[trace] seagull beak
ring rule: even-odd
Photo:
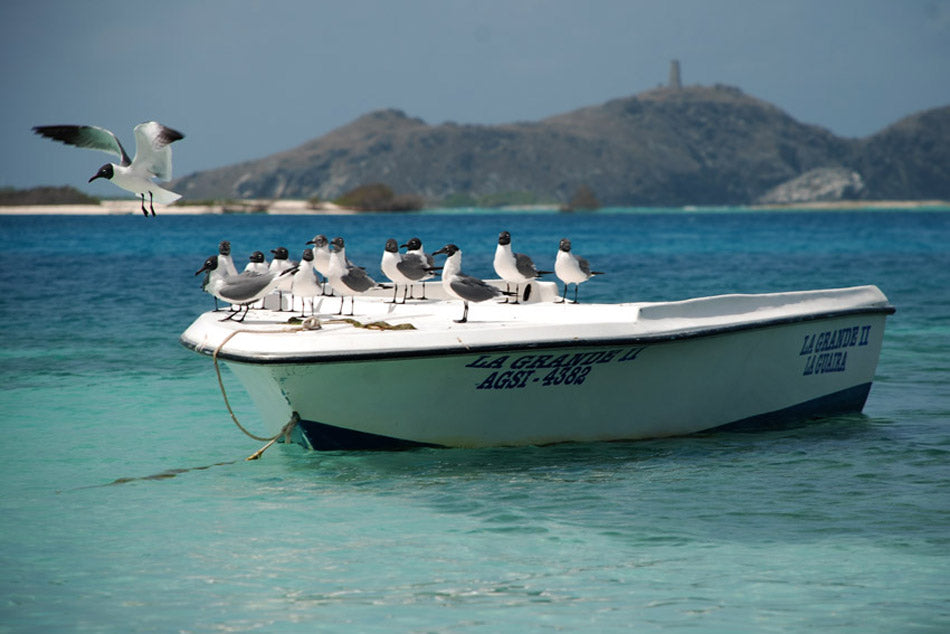
[[[101,175],[97,173],[88,180],[88,183],[90,183],[97,179],[101,177]]]

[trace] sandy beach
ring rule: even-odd
[[[344,208],[329,202],[319,203],[315,208],[306,200],[242,200],[203,205],[182,205],[156,206],[156,213],[164,215],[186,215],[264,213],[274,215],[336,215],[361,213],[356,210]],[[788,204],[752,205],[735,207],[739,209],[768,211],[775,210],[848,210],[901,209],[913,210],[928,209],[950,209],[950,201],[929,200],[925,201],[834,201]],[[105,200],[97,205],[40,205],[0,206],[0,215],[141,215],[141,204],[137,199],[125,200]],[[687,211],[702,211],[704,206],[691,206],[682,208]],[[525,210],[519,207],[502,209],[506,211]]]
[[[321,203],[314,207],[306,200],[279,200],[275,201],[255,200],[243,200],[204,205],[181,205],[155,206],[157,214],[168,215],[190,215],[248,213],[265,213],[279,215],[317,215],[358,213],[356,211],[340,207],[329,202]],[[0,215],[141,215],[141,202],[135,199],[129,200],[104,200],[100,204],[0,206]]]

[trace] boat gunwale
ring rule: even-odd
[[[546,349],[567,349],[597,347],[646,345],[684,341],[744,331],[772,328],[791,324],[864,314],[892,315],[897,309],[891,304],[877,306],[863,306],[816,313],[793,315],[762,320],[654,334],[606,337],[523,341],[510,343],[474,344],[459,344],[449,347],[439,347],[395,350],[296,354],[265,354],[231,353],[222,349],[215,352],[216,347],[208,347],[187,340],[184,334],[178,338],[181,345],[195,352],[227,361],[257,365],[281,365],[308,364],[325,362],[338,363],[425,358]]]

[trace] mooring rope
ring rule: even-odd
[[[239,333],[288,333],[322,329],[321,320],[315,316],[311,316],[294,325],[276,330],[241,329],[231,332],[214,350],[212,356],[218,382],[225,404],[234,423],[250,438],[267,443],[244,460],[248,461],[259,459],[263,453],[282,437],[288,440],[290,434],[299,422],[299,414],[294,410],[290,419],[277,434],[269,438],[257,436],[245,428],[239,421],[230,404],[223,381],[218,361],[219,352],[227,342]],[[186,472],[206,470],[214,466],[234,465],[235,461],[226,461],[198,467],[169,469],[153,475],[138,477],[122,477],[105,484],[84,486],[67,490],[70,491],[116,485],[148,480],[161,480],[173,478]],[[353,319],[343,318],[326,320],[322,323],[348,323],[354,327],[379,330],[415,329],[412,325],[407,324],[394,326],[382,321],[363,323]]]
[[[250,438],[266,443],[263,447],[245,460],[256,460],[282,436],[288,437],[293,428],[300,421],[297,412],[293,412],[291,418],[281,429],[278,433],[271,437],[261,437],[249,431],[238,419],[229,401],[218,361],[218,355],[224,345],[239,333],[258,333],[265,332],[274,333],[295,332],[305,330],[313,330],[321,328],[319,321],[311,317],[306,319],[298,326],[268,331],[241,329],[233,331],[216,347],[212,355],[213,362],[219,386],[224,402],[232,420],[238,428]]]
[[[213,363],[222,397],[233,422],[246,435],[252,439],[266,443],[262,448],[250,456],[245,460],[256,460],[282,436],[289,438],[289,434],[299,421],[299,414],[294,410],[290,419],[277,434],[269,438],[256,435],[247,429],[238,419],[230,403],[223,380],[218,360],[219,351],[235,336],[241,333],[288,333],[309,330],[318,330],[322,328],[321,321],[312,315],[301,321],[300,324],[275,330],[242,329],[234,330],[223,339],[214,350],[212,355]],[[384,321],[362,323],[356,320],[340,318],[328,320],[325,323],[348,323],[355,327],[376,330],[391,330],[414,329],[411,324],[402,324],[394,326]]]
[[[236,335],[243,332],[255,332],[250,330],[235,330],[228,335],[216,348],[212,355],[213,363],[219,386],[224,402],[232,420],[239,429],[249,437],[255,440],[263,442],[269,442],[273,441],[283,433],[283,431],[273,437],[261,437],[251,432],[241,424],[233,410],[229,401],[223,381],[218,360],[218,355],[222,347]]]

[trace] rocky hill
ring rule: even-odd
[[[808,198],[808,182],[820,183],[824,192],[839,191],[850,197],[919,199],[950,198],[950,106],[913,115],[866,139],[843,139],[820,127],[800,123],[776,107],[727,86],[694,87],[661,88],[537,121],[488,126],[447,123],[431,125],[393,109],[374,112],[296,148],[257,160],[188,175],[178,180],[173,188],[190,198],[311,198],[332,199],[360,185],[383,182],[398,193],[420,194],[433,204],[458,196],[483,197],[506,193],[522,193],[543,201],[564,202],[586,185],[604,205],[746,204],[768,197],[774,203],[787,189],[798,199]],[[829,189],[826,178],[798,179],[813,170],[831,170],[830,174],[844,173],[861,185]],[[799,179],[784,190],[780,186]]]

